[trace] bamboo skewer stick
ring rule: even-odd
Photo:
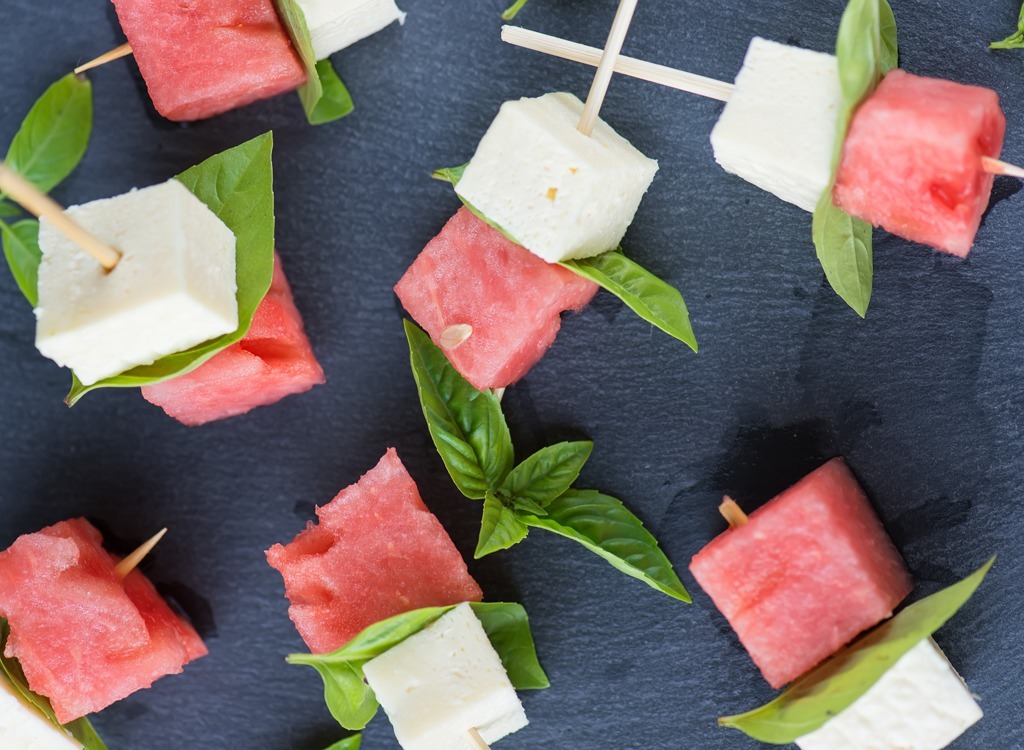
[[[489,746],[483,739],[475,727],[467,730],[464,734],[470,747],[474,750],[490,750]]]
[[[733,499],[728,496],[724,496],[719,508],[721,514],[729,524],[730,528],[736,528],[741,527],[747,524],[749,520],[747,515]]]
[[[129,43],[125,43],[75,68],[73,72],[77,75],[110,62],[133,54],[133,49]]]
[[[586,136],[591,136],[597,121],[599,112],[602,105],[615,69],[615,65],[623,44],[636,8],[638,0],[621,0],[603,52],[577,129]]]
[[[96,237],[68,216],[62,207],[33,185],[0,161],[0,189],[31,213],[40,218],[45,218],[60,232],[91,255],[107,271],[113,269],[121,258],[121,253]]]
[[[165,527],[155,535],[118,563],[115,569],[118,577],[123,579],[137,567],[169,530]]]

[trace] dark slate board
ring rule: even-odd
[[[318,750],[342,735],[324,708],[318,675],[282,661],[302,644],[286,615],[280,577],[264,563],[263,549],[298,532],[314,511],[396,445],[430,505],[466,555],[473,550],[480,508],[456,494],[431,444],[416,401],[393,283],[458,205],[449,188],[428,178],[430,169],[465,162],[502,100],[559,89],[585,95],[591,73],[582,67],[499,45],[499,13],[507,0],[406,0],[409,21],[334,57],[357,100],[357,113],[332,127],[309,128],[294,97],[286,96],[192,126],[169,125],[154,114],[130,59],[95,72],[96,133],[85,163],[55,195],[65,203],[82,202],[164,180],[208,155],[272,128],[276,136],[279,248],[329,383],[304,396],[202,429],[184,429],[130,391],[97,392],[70,411],[61,403],[69,378],[33,349],[33,318],[7,274],[0,272],[0,430],[0,548],[21,534],[76,514],[94,519],[123,552],[165,524],[172,532],[145,564],[146,571],[190,611],[211,649],[210,657],[103,712],[95,722],[113,749],[243,748]],[[1024,747],[1020,669],[1024,521],[1018,520],[1024,432],[1021,233],[1024,198],[1016,181],[998,179],[994,203],[969,259],[961,262],[877,232],[875,297],[862,322],[825,285],[811,245],[809,216],[717,168],[707,138],[722,105],[641,82],[617,79],[602,114],[662,167],[625,241],[633,256],[684,290],[702,347],[699,356],[652,329],[606,294],[569,320],[551,353],[505,399],[513,433],[522,453],[559,438],[589,435],[597,444],[582,483],[622,497],[655,531],[693,589],[685,564],[723,525],[714,508],[725,491],[753,508],[829,456],[846,455],[916,575],[918,597],[967,574],[997,550],[1001,560],[975,598],[937,638],[982,701],[987,717],[953,746],[959,750]],[[528,608],[552,689],[523,696],[532,725],[498,746],[620,750],[755,748],[743,735],[716,727],[715,717],[759,705],[771,695],[726,624],[700,591],[690,607],[649,590],[564,540],[536,532],[525,544],[470,566],[491,599],[516,598]],[[731,81],[753,34],[823,50],[832,49],[841,0],[773,0],[709,3],[644,0],[626,44],[626,53]],[[997,88],[1010,122],[1005,158],[1024,161],[1024,52],[990,54],[984,44],[1013,30],[1017,0],[894,0],[906,69]],[[110,6],[102,0],[4,0],[0,7],[2,81],[0,143],[7,143],[33,100],[64,71],[122,41]],[[525,26],[600,46],[615,10],[613,0],[533,0],[518,20]],[[379,716],[365,734],[369,749],[397,747],[387,722]]]

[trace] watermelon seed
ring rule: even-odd
[[[473,327],[468,324],[456,324],[446,327],[441,333],[440,340],[440,344],[443,349],[454,350],[465,342],[473,334]]]

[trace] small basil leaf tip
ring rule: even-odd
[[[739,730],[759,741],[780,745],[789,744],[819,728],[851,705],[866,692],[905,654],[944,625],[971,598],[996,560],[994,556],[985,565],[961,581],[909,606],[850,645],[797,681],[770,703],[743,714],[721,717],[718,724]]]
[[[1023,6],[1018,16],[1018,27],[1016,31],[1001,41],[993,42],[988,46],[992,49],[1017,49],[1024,48],[1024,8]]]
[[[542,509],[569,489],[576,481],[582,468],[592,453],[593,445],[592,441],[564,442],[542,448],[514,468],[509,474],[502,487],[502,491],[522,505],[524,500]]]
[[[527,536],[528,528],[519,518],[514,508],[499,496],[487,490],[484,500],[483,512],[478,543],[474,556],[477,560],[496,551],[507,549],[521,541]]]
[[[505,21],[509,21],[513,20],[522,8],[526,5],[529,0],[516,0],[514,4],[509,7],[503,12],[501,17]]]
[[[360,733],[356,733],[334,743],[324,750],[360,750],[362,736]]]

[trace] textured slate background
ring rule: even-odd
[[[287,617],[279,576],[264,563],[263,549],[298,532],[314,509],[375,464],[388,445],[396,445],[429,503],[467,555],[473,549],[480,507],[457,495],[429,441],[414,392],[393,284],[458,205],[450,190],[426,176],[431,168],[465,162],[502,100],[560,89],[586,94],[590,73],[583,68],[498,44],[502,0],[405,0],[410,20],[334,57],[357,99],[358,112],[339,124],[311,130],[290,95],[192,126],[171,125],[155,116],[131,60],[95,71],[96,133],[84,165],[55,194],[64,203],[82,202],[161,181],[215,152],[273,127],[277,141],[278,245],[329,384],[251,415],[199,429],[184,429],[130,391],[98,392],[70,412],[61,404],[69,378],[33,349],[33,318],[8,275],[0,273],[0,431],[0,547],[51,522],[82,513],[98,523],[122,552],[166,524],[172,532],[146,563],[146,571],[190,610],[212,651],[208,658],[103,712],[95,721],[111,748],[318,750],[341,735],[323,706],[318,675],[282,661],[302,644]],[[602,115],[662,167],[625,242],[631,254],[684,290],[702,348],[698,356],[641,322],[605,293],[566,325],[553,350],[504,400],[521,453],[564,437],[590,436],[597,444],[582,483],[622,497],[652,527],[679,568],[723,526],[714,506],[725,491],[753,508],[826,458],[843,453],[860,477],[918,580],[917,597],[956,580],[999,550],[1000,561],[975,599],[937,636],[980,699],[987,716],[955,748],[1024,748],[1024,692],[1020,680],[1022,580],[1020,501],[1024,415],[1020,233],[1024,200],[1015,181],[999,179],[992,208],[969,260],[961,261],[876,233],[876,295],[862,322],[827,287],[812,251],[809,216],[718,169],[707,141],[721,104],[619,78]],[[515,598],[527,605],[553,689],[523,696],[532,724],[500,748],[754,748],[756,743],[715,725],[715,717],[759,705],[771,694],[719,614],[698,590],[693,607],[679,604],[623,576],[567,541],[537,533],[512,551],[469,565],[492,599]],[[626,53],[729,80],[754,33],[820,50],[832,49],[841,0],[770,0],[710,3],[643,0],[626,46]],[[1005,158],[1024,162],[1024,52],[990,54],[983,45],[1010,32],[1016,20],[1017,0],[894,0],[906,69],[997,88],[1010,122]],[[123,41],[112,11],[103,0],[4,0],[0,5],[0,143],[7,143],[33,100],[70,67]],[[533,0],[518,20],[523,25],[600,46],[614,13],[613,0]],[[388,722],[378,716],[366,733],[366,748],[396,748]]]

